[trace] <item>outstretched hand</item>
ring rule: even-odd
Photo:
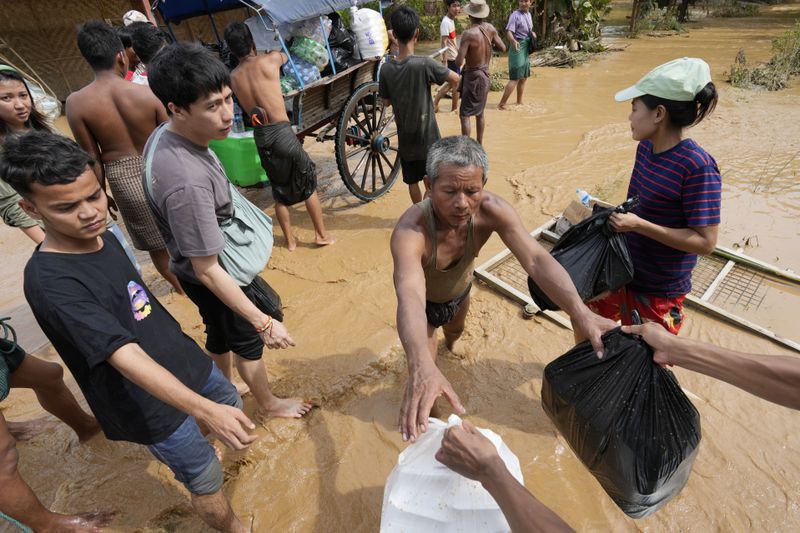
[[[674,363],[673,358],[677,349],[682,341],[675,335],[667,331],[665,328],[658,324],[652,322],[641,325],[627,326],[621,327],[624,333],[639,335],[654,351],[653,361],[663,367],[666,365],[672,366]]]
[[[606,332],[618,326],[614,321],[603,317],[592,312],[586,308],[585,312],[575,317],[571,317],[572,325],[577,337],[578,336],[589,340],[598,358],[602,358],[604,354],[604,346],[602,340],[602,335]]]
[[[439,370],[434,363],[422,364],[418,369],[411,371],[405,390],[399,418],[399,429],[404,441],[409,439],[414,443],[419,433],[424,433],[428,427],[428,419],[436,399],[440,396],[445,396],[457,414],[464,414],[465,410],[451,385]]]
[[[233,406],[218,404],[210,401],[210,405],[206,413],[198,417],[209,429],[212,433],[219,437],[228,447],[237,450],[241,450],[245,448],[255,441],[257,437],[247,432],[254,430],[255,426],[251,420],[239,409]]]
[[[498,461],[502,463],[496,448],[490,440],[478,431],[476,427],[468,421],[464,420],[460,426],[453,426],[446,429],[441,446],[435,457],[441,463],[463,476],[481,482],[489,478],[492,467],[498,466]]]

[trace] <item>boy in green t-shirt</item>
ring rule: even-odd
[[[396,60],[385,63],[380,71],[379,92],[386,106],[393,106],[398,132],[399,158],[403,174],[403,180],[409,187],[409,191],[413,204],[422,201],[422,192],[419,185],[426,173],[425,164],[429,147],[440,138],[431,96],[431,84],[441,85],[446,82],[453,86],[458,84],[460,76],[432,58],[414,55],[414,47],[419,34],[419,17],[415,11],[402,5],[391,15],[391,23],[394,35],[398,42],[399,54]]]

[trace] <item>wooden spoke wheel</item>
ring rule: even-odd
[[[339,119],[335,143],[337,165],[345,185],[355,196],[364,201],[371,201],[385,194],[394,184],[400,169],[397,131],[392,110],[383,106],[383,101],[378,94],[378,82],[368,82],[358,87],[346,102]]]

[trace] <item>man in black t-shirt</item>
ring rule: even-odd
[[[46,132],[31,132],[7,140],[0,161],[0,174],[23,198],[21,205],[29,215],[44,222],[46,237],[25,268],[24,291],[35,318],[74,376],[107,438],[145,444],[158,459],[170,467],[191,493],[193,506],[208,525],[222,531],[245,531],[222,492],[223,472],[212,445],[201,434],[198,421],[234,449],[244,449],[256,438],[246,431],[255,427],[241,409],[241,400],[233,386],[150,292],[114,237],[104,235],[107,199],[92,171],[93,160],[71,140]]]

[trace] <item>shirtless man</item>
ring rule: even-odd
[[[280,85],[280,68],[289,59],[282,52],[274,51],[258,56],[249,28],[244,23],[234,22],[226,28],[225,37],[232,54],[237,57],[239,64],[231,74],[231,86],[244,111],[252,114],[259,108],[253,123],[255,130],[255,138],[262,164],[269,178],[275,200],[276,217],[287,240],[288,250],[293,251],[298,243],[292,231],[288,206],[304,201],[315,230],[315,244],[321,247],[336,242],[325,230],[320,202],[316,190],[316,167],[301,145],[292,129],[285,107]]]
[[[483,21],[489,14],[489,7],[484,0],[472,0],[463,10],[469,15],[471,27],[462,34],[458,55],[455,62],[458,66],[464,64],[460,89],[462,98],[459,112],[462,135],[471,136],[470,116],[476,116],[477,141],[482,144],[485,127],[484,110],[490,86],[489,64],[493,48],[505,53],[506,48],[497,31],[490,23]]]
[[[141,154],[148,137],[157,125],[167,120],[166,110],[149,88],[126,82],[123,78],[127,72],[127,58],[121,40],[111,27],[100,21],[89,21],[78,30],[78,46],[83,56],[95,72],[95,80],[66,99],[66,113],[68,122],[76,140],[96,161],[94,170],[104,188],[106,179],[122,216],[135,248],[148,252],[156,269],[179,293],[184,294],[179,281],[169,269],[169,255],[150,208],[146,201],[141,183],[142,159]]]
[[[602,356],[601,334],[615,327],[615,323],[593,313],[583,304],[567,272],[528,233],[515,210],[499,196],[484,190],[488,169],[488,159],[482,147],[468,136],[445,137],[433,144],[428,153],[425,181],[428,197],[410,208],[400,217],[391,238],[391,248],[394,264],[394,281],[398,303],[397,324],[400,339],[408,359],[409,378],[405,390],[399,418],[399,428],[404,440],[414,440],[427,429],[429,415],[437,396],[444,395],[459,414],[465,412],[457,395],[436,365],[437,327],[443,327],[447,348],[451,349],[463,331],[469,305],[474,259],[492,234],[496,232],[513,253],[525,270],[571,318],[576,334],[590,340],[595,350]]]

